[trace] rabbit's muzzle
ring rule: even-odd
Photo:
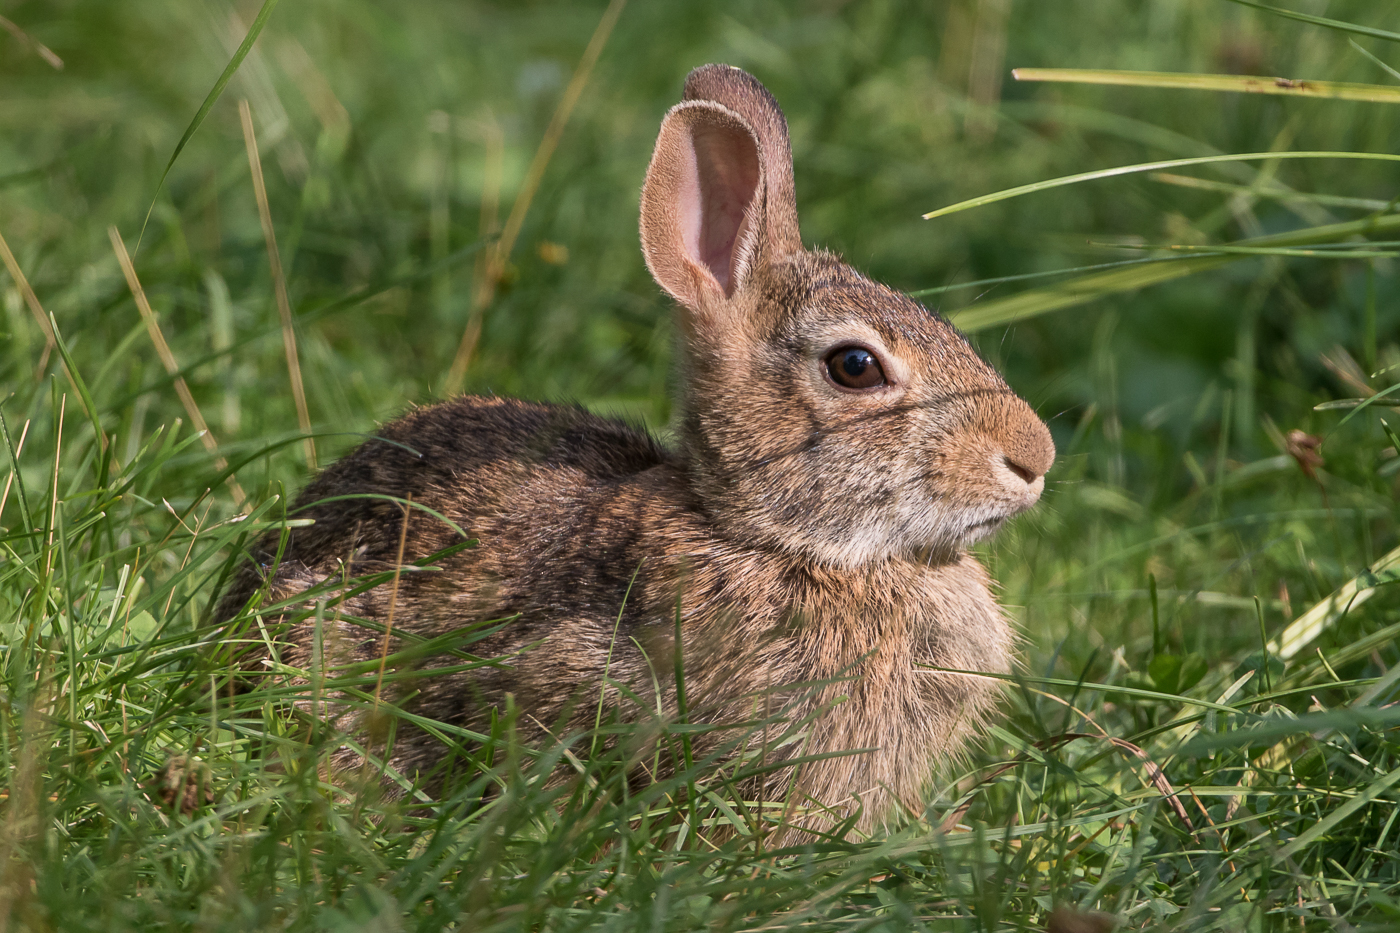
[[[938,497],[958,511],[955,534],[959,544],[967,545],[992,533],[1008,519],[1036,504],[1045,487],[1045,475],[1053,463],[1055,451],[1050,432],[1025,401],[1009,392],[978,398],[960,429],[944,437],[933,454],[938,466],[935,472]]]

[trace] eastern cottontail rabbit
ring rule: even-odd
[[[756,699],[788,684],[829,681],[795,701],[794,719],[817,713],[800,740],[772,751],[777,760],[861,748],[757,779],[747,790],[773,801],[794,784],[798,800],[869,829],[899,804],[919,810],[934,764],[958,753],[995,705],[995,680],[931,669],[1007,673],[1015,639],[991,593],[989,576],[965,548],[1038,500],[1055,452],[1047,427],[949,323],[910,299],[863,277],[831,253],[805,250],[799,236],[786,118],[762,84],[740,69],[709,64],[688,75],[683,99],[664,119],[641,197],[641,241],[648,269],[678,304],[683,366],[678,444],[672,451],[635,428],[567,406],[467,396],[408,413],[321,474],[302,494],[292,513],[315,524],[262,540],[218,611],[224,619],[326,582],[415,563],[471,536],[480,542],[441,559],[436,572],[409,572],[348,598],[284,630],[281,659],[292,667],[378,658],[395,631],[426,639],[484,620],[517,617],[471,649],[481,657],[509,656],[506,664],[432,674],[461,658],[426,659],[405,700],[411,712],[478,731],[511,693],[523,735],[536,740],[592,727],[600,702],[622,721],[677,714],[672,641],[679,624],[690,716],[713,723],[750,720]],[[389,761],[409,781],[444,759],[443,743],[415,726],[401,725]]]

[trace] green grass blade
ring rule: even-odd
[[[1354,40],[1349,39],[1348,42],[1351,47],[1370,60],[1396,80],[1400,80],[1400,72],[1383,61],[1371,52],[1359,44]]]
[[[1065,688],[1073,690],[1088,690],[1110,693],[1184,705],[1226,713],[1238,712],[1236,708],[1202,699],[1114,684],[1104,684],[1054,678],[991,673],[983,671],[972,671],[918,664],[917,669],[997,680],[1010,684],[1019,684]]]
[[[1204,255],[1274,256],[1288,258],[1367,259],[1394,257],[1399,254],[1392,250],[1326,249],[1311,247],[1253,247],[1234,245],[1203,245],[1181,244],[1146,245],[1139,246],[1092,242],[1088,245],[1109,249],[1139,250],[1150,251],[1156,250]]]
[[[133,254],[138,250],[161,190],[174,164],[189,141],[201,125],[252,48],[279,0],[265,0],[242,42],[211,89],[175,147],[163,171],[142,225]]]
[[[1165,260],[1139,267],[1092,274],[997,300],[986,302],[950,315],[950,320],[961,330],[970,333],[1082,304],[1110,294],[1136,290],[1225,265],[1244,257],[1220,256]]]
[[[95,402],[86,384],[80,375],[74,360],[52,313],[47,316],[54,335],[55,345],[64,363],[74,388],[77,392],[84,409],[91,423],[97,440],[105,447],[104,432]]]
[[[1154,173],[1149,180],[1177,186],[1234,195],[1239,194],[1285,202],[1308,202],[1327,207],[1335,207],[1377,212],[1394,210],[1395,202],[1369,198],[1360,198],[1295,191],[1284,188],[1266,187],[1262,188],[1216,181],[1171,173]]]
[[[1158,262],[1163,261],[1156,258],[1146,258],[1093,264],[1054,270],[997,277],[922,289],[906,292],[911,297],[922,297],[969,289],[1016,282],[1073,275],[1086,272]]]
[[[1363,399],[1344,416],[1332,430],[1333,431],[1345,424],[1363,411],[1373,406],[1388,407],[1393,407],[1396,402],[1400,400],[1394,397],[1393,393],[1400,388],[1400,384],[1395,384],[1382,391]]]
[[[1268,647],[1268,651],[1286,661],[1292,658],[1350,611],[1368,600],[1375,593],[1374,578],[1400,563],[1400,547],[1392,550],[1371,565],[1368,573],[1354,578],[1294,620]]]
[[[1279,850],[1280,861],[1293,856],[1336,827],[1358,810],[1367,805],[1400,781],[1400,767],[1376,779],[1359,794],[1343,804],[1293,839]]]
[[[1075,174],[1019,186],[969,199],[923,214],[923,219],[931,219],[1024,195],[1080,183],[1125,175],[1198,165],[1279,159],[1332,159],[1400,162],[1400,154],[1338,151],[1280,151],[1222,155],[1158,161],[1110,168]]]
[[[8,421],[0,408],[0,437],[4,442],[8,453],[17,494],[17,506],[20,512],[23,527],[26,533],[33,533],[34,525],[31,515],[15,443],[11,436]]]
[[[950,315],[950,320],[963,331],[970,333],[1082,304],[1110,294],[1132,291],[1250,258],[1250,254],[1219,254],[1167,260],[1140,266],[1089,275],[974,306]],[[1353,236],[1400,230],[1400,214],[1309,228],[1241,241],[1230,245],[1247,249],[1288,247],[1298,244],[1337,241]]]
[[[470,257],[494,240],[479,240],[439,260],[427,264],[411,272],[358,288],[348,295],[320,303],[308,302],[294,310],[294,317],[299,326],[351,310],[392,290],[419,282]],[[200,357],[184,362],[173,374],[162,370],[152,381],[108,403],[110,408],[123,408],[142,395],[167,390],[180,377],[188,378],[201,368],[221,360],[234,357],[265,340],[275,339],[281,335],[280,323],[273,324],[241,337],[226,347],[211,351]],[[137,333],[142,335],[146,333],[144,325],[137,325]],[[292,440],[300,442],[304,436],[299,434]],[[316,434],[316,438],[330,435]]]
[[[1400,33],[1362,26],[1347,22],[1293,11],[1270,6],[1250,0],[1228,0],[1232,2],[1278,16],[1338,31],[1392,41],[1400,41]]]

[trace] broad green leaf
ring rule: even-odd
[[[1165,654],[1158,654],[1148,665],[1148,674],[1156,688],[1166,693],[1178,693],[1182,665],[1182,659],[1179,655]]]

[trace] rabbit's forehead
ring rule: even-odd
[[[786,313],[779,315],[782,342],[810,353],[818,353],[845,342],[862,343],[892,356],[913,373],[956,373],[970,383],[1002,384],[999,375],[949,322],[904,294],[861,276],[843,263],[827,270],[827,275],[809,277],[800,297],[789,291],[781,298],[787,304]]]

